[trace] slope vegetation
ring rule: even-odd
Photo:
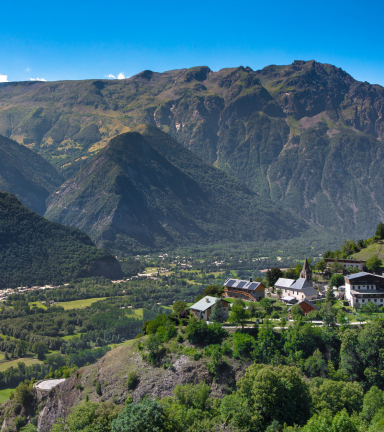
[[[77,227],[87,232],[96,243],[116,253],[122,254],[179,244],[203,244],[216,241],[254,241],[262,239],[288,238],[299,234],[308,228],[305,223],[301,226],[298,218],[284,211],[269,200],[259,196],[240,183],[203,161],[164,133],[153,127],[143,126],[138,127],[151,144],[138,132],[125,133],[111,140],[110,144],[93,158],[81,172],[67,182],[47,200],[47,217],[58,222]]]
[[[114,278],[123,276],[118,261],[106,251],[95,247],[88,236],[75,228],[61,226],[61,225],[47,220],[28,209],[20,203],[15,196],[7,193],[0,192],[0,288],[26,285],[67,282],[77,277],[102,276]]]
[[[42,157],[26,147],[21,145],[14,141],[0,135],[0,190],[12,193],[25,205],[34,211],[40,214],[44,214],[45,210],[45,200],[50,194],[54,190],[63,183],[64,179],[56,170],[53,166]]]

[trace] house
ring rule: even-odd
[[[308,313],[312,311],[319,311],[319,308],[309,301],[305,299],[302,300],[297,303],[297,304],[302,310],[305,316],[307,316]],[[290,312],[293,306],[291,306],[288,310],[289,314],[292,313]]]
[[[360,272],[355,274],[345,276],[345,298],[351,306],[361,307],[365,303],[372,302],[379,306],[384,306],[384,277],[364,272]]]
[[[292,279],[283,278],[279,278],[274,287],[276,291],[281,290],[283,295],[287,297],[293,297],[299,301],[304,299],[309,300],[313,300],[318,298],[318,292],[313,288],[312,281],[312,272],[306,259],[302,270],[300,274],[300,278],[296,281]]]
[[[217,301],[220,301],[225,315],[227,318],[229,315],[229,303],[224,300],[216,298],[217,297],[206,296],[190,307],[190,311],[196,318],[200,319],[204,319],[208,321],[210,316],[212,312],[212,308]]]
[[[338,259],[333,259],[325,258],[324,260],[326,263],[328,268],[331,264],[332,264],[336,262],[339,263],[346,269],[349,267],[353,267],[361,271],[363,271],[364,267],[365,267],[366,261],[358,260]]]
[[[248,282],[247,280],[231,279],[232,278],[225,280],[224,287],[224,297],[237,298],[250,301],[259,301],[265,297],[265,286],[260,282],[253,282],[251,277]]]

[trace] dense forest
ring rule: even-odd
[[[11,287],[51,284],[55,285],[66,282],[78,277],[96,276],[122,277],[122,271],[116,259],[108,252],[95,246],[87,235],[76,229],[51,222],[33,212],[19,202],[13,195],[0,192],[0,269],[1,275],[0,288]]]

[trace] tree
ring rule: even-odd
[[[237,382],[238,394],[249,401],[250,406],[253,410],[255,415],[262,415],[266,426],[275,420],[281,424],[287,423],[288,427],[294,424],[304,425],[310,416],[311,401],[309,387],[302,376],[300,370],[295,367],[283,366],[275,367],[257,364],[254,364],[246,369],[244,376]],[[287,404],[289,400],[289,410]]]
[[[251,319],[257,317],[258,313],[258,307],[256,302],[251,302],[248,307],[248,311],[250,315]]]
[[[296,320],[303,316],[304,316],[304,314],[302,309],[299,305],[295,304],[297,305],[292,306],[291,310],[290,310],[292,318]]]
[[[381,259],[376,256],[373,256],[366,261],[366,266],[368,270],[368,271],[373,272],[379,272],[379,271],[383,265],[383,263]]]
[[[321,272],[322,273],[323,273],[327,266],[326,262],[323,260],[325,259],[318,261],[315,266],[315,269]]]
[[[250,335],[238,332],[233,333],[233,354],[235,358],[249,358],[251,354],[256,348],[256,341],[254,337]]]
[[[381,220],[377,227],[375,234],[379,239],[384,239],[384,225],[382,221]]]
[[[262,298],[259,303],[263,308],[268,316],[269,315],[270,315],[273,310],[273,307],[270,300],[266,298]]]
[[[318,318],[318,311],[314,310],[313,310],[311,311],[307,314],[307,315],[310,320],[311,321],[312,321]]]
[[[336,313],[332,306],[331,302],[328,301],[321,304],[319,313],[325,323],[330,326],[334,324],[335,322],[335,317]]]
[[[354,274],[359,272],[360,270],[358,268],[351,266],[350,265],[347,269],[347,272],[350,274]]]
[[[340,274],[333,274],[330,279],[329,282],[329,287],[333,287],[334,286],[338,287],[343,285],[345,280],[344,281],[344,276]]]
[[[204,297],[205,296],[209,296],[221,298],[224,291],[223,287],[219,286],[221,285],[213,284],[215,285],[210,285],[205,288],[203,292]]]
[[[151,364],[153,364],[157,362],[158,358],[159,358],[163,348],[162,345],[162,339],[160,335],[156,333],[157,334],[150,334],[144,345],[148,352],[148,359]]]
[[[321,410],[328,409],[335,414],[345,408],[349,414],[356,412],[360,412],[362,404],[364,391],[358,382],[350,382],[336,381],[327,379],[322,381],[320,385],[311,387],[311,392],[313,408],[314,412],[320,412]]]
[[[37,432],[37,427],[30,423],[28,424],[21,429],[20,432]]]
[[[284,276],[285,278],[294,279],[296,278],[296,272],[295,268],[292,267],[290,268],[285,271],[285,275]]]
[[[327,368],[327,363],[323,357],[322,352],[321,354],[320,350],[316,349],[313,355],[307,358],[305,362],[305,368],[307,375],[308,376],[312,378],[312,377],[319,376],[323,376],[326,374]]]
[[[178,300],[173,304],[172,308],[174,312],[174,313],[178,315],[180,313],[184,311],[188,308],[188,306],[187,302]]]
[[[140,403],[132,403],[126,406],[123,412],[119,414],[117,418],[111,423],[111,432],[159,432],[163,431],[164,422],[163,407],[156,401],[146,398]]]
[[[379,410],[384,408],[384,395],[383,391],[379,389],[375,386],[374,386],[364,395],[363,406],[360,416],[369,424],[373,418]]]
[[[247,310],[245,310],[245,306],[243,301],[239,300],[236,300],[231,309],[230,317],[229,318],[229,322],[230,322],[236,325],[240,324],[242,326],[242,330],[244,328],[244,324],[249,318],[249,314]]]
[[[267,271],[266,276],[266,278],[268,286],[273,287],[279,278],[283,277],[283,273],[278,266]]]
[[[226,315],[223,309],[220,298],[219,300],[216,301],[216,302],[212,308],[212,312],[210,316],[210,320],[215,322],[224,323],[227,319]],[[229,303],[228,306],[229,308]]]
[[[333,273],[337,273],[343,270],[343,266],[342,264],[338,262],[335,262],[330,265],[330,271]]]
[[[45,356],[45,355],[48,351],[48,347],[47,346],[44,342],[40,341],[38,341],[34,343],[32,347],[32,351],[36,353],[38,357],[39,360],[44,360]]]
[[[326,295],[325,294],[326,302],[331,304],[333,305],[336,301],[337,301],[334,293],[333,286],[329,285],[327,288]]]

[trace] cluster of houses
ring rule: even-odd
[[[344,268],[353,267],[361,271],[357,273],[344,276],[345,283],[344,290],[344,300],[347,300],[351,307],[355,306],[360,307],[367,302],[373,302],[379,306],[384,306],[384,277],[379,275],[371,274],[363,271],[366,261],[326,259],[328,265],[338,261]],[[286,278],[279,278],[274,286],[274,292],[280,294],[280,299],[292,307],[295,304],[299,305],[306,316],[310,311],[318,311],[319,309],[316,305],[316,301],[323,300],[313,285],[312,272],[306,258],[299,280],[295,280]],[[248,301],[258,302],[265,297],[266,287],[260,282],[254,282],[251,277],[249,281],[230,278],[225,281],[223,297],[228,298],[242,299]],[[189,310],[198,318],[208,320],[212,312],[212,307],[218,299],[214,297],[207,296],[192,306]],[[220,300],[227,317],[229,314],[229,304],[222,300]]]

